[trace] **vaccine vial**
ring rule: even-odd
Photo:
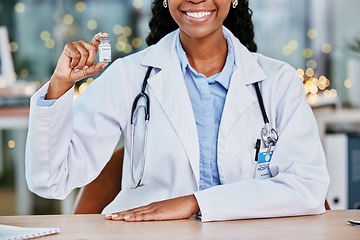
[[[99,62],[111,62],[111,50],[110,39],[108,38],[100,38],[101,44],[100,42],[99,49]]]

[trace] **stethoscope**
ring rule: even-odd
[[[145,91],[150,74],[153,67],[148,67],[145,77],[143,81],[141,92],[135,97],[132,107],[131,118],[131,135],[130,158],[131,175],[134,185],[133,189],[143,186],[142,180],[144,175],[145,162],[146,154],[146,150],[148,130],[148,126],[150,118],[150,99],[148,95]],[[136,180],[134,176],[134,164],[133,160],[134,150],[135,128],[137,121],[137,112],[142,108],[144,108],[145,118],[144,142],[141,163],[141,170],[139,180]],[[260,90],[258,82],[255,82],[254,84],[258,101],[263,118],[264,124],[265,124],[261,131],[261,137],[266,148],[270,149],[270,148],[275,146],[278,140],[279,136],[276,130],[271,127],[264,105],[263,99]],[[140,105],[138,104],[141,99],[145,100],[145,105]]]
[[[135,98],[132,106],[131,119],[131,136],[130,159],[131,175],[134,185],[133,189],[143,186],[142,181],[144,172],[146,153],[147,138],[149,119],[150,121],[150,99],[145,91],[152,67],[149,67],[144,78],[141,91]],[[133,158],[134,150],[135,128],[137,121],[137,112],[143,107],[145,114],[145,122],[144,139],[144,143],[142,157],[141,161],[142,167],[140,174],[139,181],[135,181],[134,172],[134,166]],[[145,105],[137,105],[141,99],[145,99]]]
[[[267,114],[265,109],[263,99],[260,90],[258,82],[255,82],[254,84],[258,100],[263,118],[264,124],[265,124],[261,132],[261,136],[265,146],[270,150],[270,148],[275,146],[277,142],[279,137],[277,131],[273,128],[270,125],[269,118],[268,120]]]

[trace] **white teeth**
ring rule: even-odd
[[[211,11],[207,12],[186,12],[186,15],[193,18],[197,18],[198,19],[203,18],[211,14]]]

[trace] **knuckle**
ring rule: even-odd
[[[92,44],[89,48],[90,51],[96,51],[97,49],[97,47],[93,45]]]
[[[81,54],[85,57],[88,57],[89,56],[89,52],[87,51],[85,51]]]
[[[79,53],[75,53],[73,57],[76,59],[80,59],[81,58],[81,54]]]

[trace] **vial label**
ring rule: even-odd
[[[111,62],[111,49],[110,40],[107,38],[101,38],[101,43],[99,47],[99,62]]]

